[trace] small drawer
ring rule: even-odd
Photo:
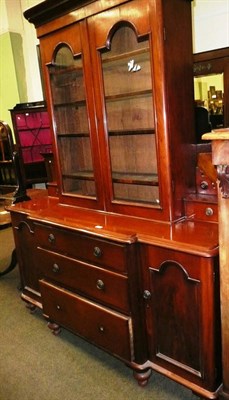
[[[105,304],[110,305],[122,311],[127,313],[129,312],[128,291],[128,280],[126,275],[122,275],[82,262],[41,248],[38,248],[38,256],[41,258],[39,263],[41,271],[41,276],[48,278],[58,283],[89,297],[100,301]]]
[[[202,202],[186,202],[186,214],[188,217],[192,217],[196,220],[199,220],[217,222],[218,220],[218,209],[217,204],[210,204]]]
[[[129,361],[133,359],[132,350],[132,322],[130,318],[121,314],[100,306],[93,302],[87,300],[82,297],[63,289],[53,285],[41,279],[40,284],[44,315],[54,322],[85,338],[93,343],[115,355]]]
[[[88,235],[78,233],[63,229],[34,223],[35,227],[35,232],[39,246],[57,252],[83,260],[91,262],[94,264],[105,266],[109,269],[125,272],[126,271],[127,257],[127,245],[124,245],[106,240],[95,238]]]

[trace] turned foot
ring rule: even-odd
[[[224,386],[219,393],[219,400],[225,400],[229,399],[229,392],[227,389],[225,392]]]
[[[59,325],[53,322],[48,322],[48,327],[52,332],[56,337],[61,331],[61,329]]]
[[[137,381],[139,385],[139,386],[143,387],[146,386],[151,375],[152,371],[151,369],[148,369],[144,371],[134,371],[133,374],[134,377]]]
[[[200,399],[198,400],[203,400],[201,399],[206,400],[210,398],[207,396],[202,395],[192,390],[192,392],[196,397],[197,400]],[[213,393],[212,392],[212,396],[215,396],[211,398],[214,398],[216,400],[220,399],[218,396],[217,392]]]
[[[32,314],[35,313],[37,307],[33,304],[29,303],[27,303],[26,306],[26,308],[28,308],[31,314],[32,312]]]

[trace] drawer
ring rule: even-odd
[[[218,220],[218,208],[217,204],[210,204],[202,202],[192,202],[187,201],[185,204],[186,212],[187,217],[192,217],[196,220],[201,220],[206,221],[217,222]]]
[[[121,314],[100,306],[93,302],[87,300],[80,296],[46,282],[45,280],[41,280],[40,284],[44,315],[53,321],[70,330],[74,333],[79,335],[91,342],[117,356],[129,361],[133,360],[132,349],[132,322],[130,318]]]
[[[80,259],[91,262],[95,264],[106,266],[108,268],[123,272],[126,272],[127,254],[127,245],[124,245],[106,240],[95,238],[88,235],[82,234],[59,228],[39,224],[35,223],[35,233],[39,246],[57,252]]]
[[[128,295],[128,280],[126,275],[121,275],[84,262],[78,261],[63,255],[40,248],[38,248],[38,256],[40,259],[40,276],[48,278],[53,281],[57,282],[63,286],[67,287],[95,299],[119,309],[120,310],[127,313],[129,312]]]

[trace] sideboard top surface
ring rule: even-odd
[[[135,242],[144,243],[202,256],[207,257],[218,255],[218,224],[210,222],[198,221],[191,219],[182,219],[171,224],[159,221],[154,221],[98,211],[72,206],[68,206],[58,203],[58,199],[48,196],[46,191],[39,190],[29,193],[31,200],[15,204],[8,207],[11,212],[15,212],[27,215],[30,220],[80,232],[108,239],[126,243],[133,243]]]

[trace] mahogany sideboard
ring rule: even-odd
[[[42,196],[39,190],[39,197],[35,196],[32,200],[16,204],[10,208],[22,283],[22,299],[29,304],[31,309],[39,307],[49,322],[49,326],[56,335],[62,326],[81,336],[119,358],[133,368],[134,374],[140,385],[146,384],[153,369],[188,387],[196,393],[207,398],[217,398],[217,393],[221,380],[221,364],[219,302],[218,249],[218,224],[204,221],[181,220],[171,225],[156,221],[139,220],[135,218],[115,215],[60,204],[56,198],[46,195]]]

